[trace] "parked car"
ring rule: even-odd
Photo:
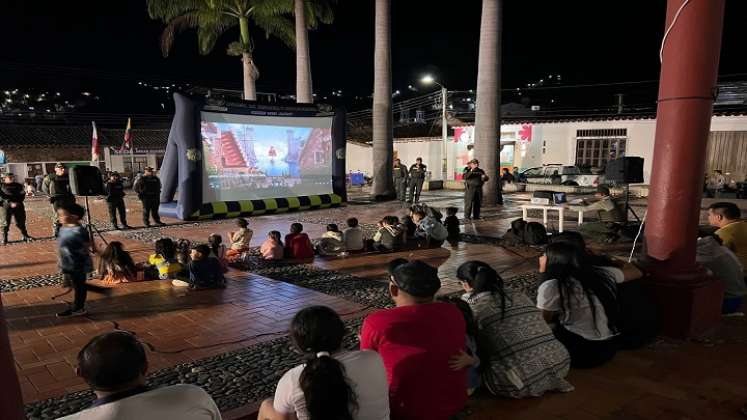
[[[526,169],[520,173],[520,182],[539,184],[549,184],[575,186],[595,187],[604,183],[604,176],[601,174],[583,174],[579,167],[572,165],[545,165],[545,166]]]

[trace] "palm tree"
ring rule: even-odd
[[[501,0],[482,0],[482,8],[479,50],[475,123],[475,156],[479,159],[484,170],[490,178],[483,188],[485,204],[495,205],[497,201],[498,187],[498,164],[500,144],[500,81],[501,41]]]
[[[320,22],[326,24],[331,24],[334,19],[332,6],[337,0],[294,0],[294,5],[296,48],[296,95],[298,103],[313,103],[313,96],[308,37],[308,30],[316,28]]]
[[[374,91],[372,116],[373,120],[373,196],[378,199],[386,199],[394,196],[393,185],[393,144],[392,111],[391,55],[391,17],[390,12],[391,0],[376,0],[375,5]]]
[[[200,53],[205,55],[211,52],[220,36],[230,29],[238,25],[240,35],[239,40],[231,43],[227,51],[230,56],[241,56],[243,65],[244,99],[256,100],[256,80],[260,75],[253,58],[254,45],[252,39],[251,24],[263,30],[266,37],[275,36],[291,48],[295,48],[295,42],[292,21],[284,15],[292,11],[288,2],[272,0],[148,0],[147,5],[150,18],[162,20],[166,25],[161,38],[161,46],[164,56],[168,56],[175,39],[176,34],[186,29],[196,28]]]

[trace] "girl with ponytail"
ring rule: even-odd
[[[388,388],[386,373],[381,357],[373,351],[342,351],[342,342],[346,332],[345,326],[337,313],[325,306],[312,306],[299,311],[292,320],[289,333],[295,348],[306,358],[306,363],[287,371],[279,381],[274,398],[263,401],[258,419],[287,420],[332,420],[389,419]]]
[[[570,368],[570,357],[564,346],[558,341],[532,301],[520,291],[504,288],[503,280],[493,268],[481,261],[470,261],[461,265],[456,272],[466,293],[462,297],[469,305],[477,324],[478,352],[482,368],[481,378],[488,390],[495,395],[512,398],[538,397],[549,391],[567,392],[574,389],[565,379]]]

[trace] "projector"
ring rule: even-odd
[[[531,204],[542,205],[549,205],[550,203],[550,199],[546,198],[542,198],[534,197],[532,198],[531,199]]]

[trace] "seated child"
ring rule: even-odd
[[[279,231],[269,231],[267,238],[262,244],[260,248],[261,257],[265,260],[282,260],[284,251],[283,248],[283,244],[281,239],[281,235]]]
[[[238,231],[228,233],[231,240],[230,248],[225,255],[228,262],[233,262],[242,253],[249,250],[251,240],[253,236],[253,231],[249,229],[247,220],[243,218],[238,218],[237,221]]]
[[[292,259],[306,259],[314,257],[314,252],[312,244],[307,234],[303,232],[303,225],[299,223],[293,223],[290,228],[290,233],[285,238],[285,257]]]
[[[459,220],[456,216],[458,209],[457,207],[450,207],[446,209],[447,216],[444,221],[444,225],[447,229],[448,235],[447,239],[452,240],[458,240],[460,236],[460,229]]]
[[[373,239],[373,246],[375,250],[382,252],[389,252],[401,248],[405,238],[405,234],[404,229],[400,226],[398,218],[395,216],[386,216],[379,223],[379,229]]]
[[[327,231],[323,234],[321,239],[317,241],[316,247],[315,247],[319,255],[326,256],[336,256],[345,250],[343,239],[343,235],[336,224],[327,224]]]
[[[343,231],[343,240],[346,250],[351,252],[362,251],[364,248],[364,238],[363,229],[359,226],[359,222],[357,218],[349,218],[347,221],[348,228]]]
[[[176,258],[176,248],[173,241],[168,238],[161,238],[155,242],[155,254],[149,255],[148,264],[156,269],[157,273],[156,275],[158,279],[174,279],[183,272],[183,265],[178,262]],[[151,279],[150,276],[146,276],[147,279]]]
[[[443,296],[436,299],[441,302],[452,303],[458,308],[464,317],[466,327],[465,348],[460,354],[452,356],[449,362],[450,369],[457,371],[465,368],[469,368],[467,390],[467,394],[471,396],[480,385],[481,381],[479,368],[480,364],[480,360],[478,356],[477,340],[478,334],[478,326],[471,308],[467,302],[456,296],[448,297]]]
[[[137,268],[132,258],[128,252],[124,250],[121,242],[115,241],[111,241],[107,246],[101,255],[98,272],[104,283],[113,284],[136,281],[137,279]]]
[[[426,216],[423,211],[418,210],[418,211],[413,212],[413,220],[418,226],[415,235],[421,245],[437,247],[442,245],[448,236],[448,231],[439,220],[431,216]]]
[[[222,236],[219,234],[211,234],[208,239],[208,245],[211,251],[209,256],[216,258],[220,263],[224,273],[228,271],[228,267],[226,257],[226,247],[222,243]]]
[[[225,287],[225,280],[221,266],[217,258],[210,256],[211,251],[208,245],[200,244],[193,247],[191,251],[191,261],[188,268],[189,278],[188,282],[180,280],[173,280],[172,285],[179,287],[188,287],[192,289],[203,289],[220,288]]]

